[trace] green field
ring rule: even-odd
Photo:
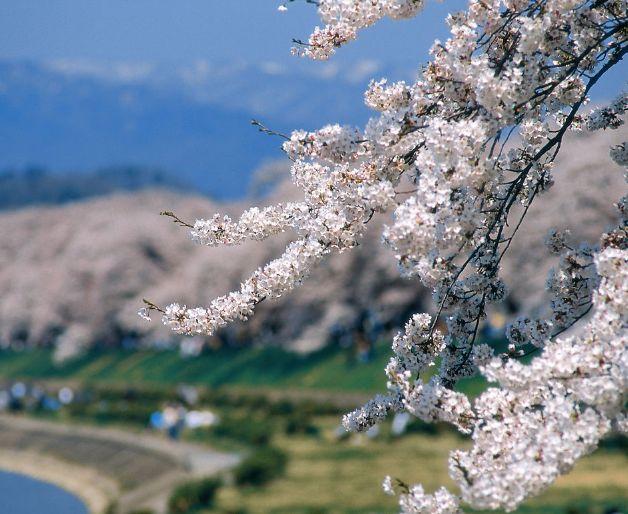
[[[215,512],[233,512],[286,514],[397,513],[396,500],[383,494],[380,485],[384,475],[391,474],[410,483],[420,482],[429,490],[434,490],[443,484],[450,485],[451,481],[447,474],[447,459],[450,449],[463,447],[466,443],[453,433],[443,433],[433,436],[417,433],[394,439],[384,437],[373,440],[358,436],[346,441],[335,441],[332,435],[337,423],[337,418],[316,419],[322,430],[320,438],[278,436],[274,443],[291,455],[286,475],[263,488],[246,489],[227,487],[220,491]],[[626,513],[627,507],[628,474],[621,472],[628,467],[628,457],[619,453],[602,450],[580,461],[572,473],[560,479],[546,493],[526,503],[516,512],[527,514],[603,514],[612,507]]]

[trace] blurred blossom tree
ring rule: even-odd
[[[250,317],[258,303],[290,292],[326,255],[355,248],[374,214],[391,210],[394,216],[382,235],[406,276],[417,277],[434,292],[435,314],[415,314],[392,342],[393,355],[386,369],[389,390],[343,418],[346,429],[363,432],[393,412],[406,411],[425,421],[446,421],[472,437],[472,448],[450,453],[449,472],[459,489],[455,493],[443,488],[428,495],[421,486],[386,477],[384,491],[398,495],[402,513],[455,513],[465,504],[475,509],[514,509],[529,497],[539,494],[612,431],[628,429],[624,405],[627,377],[628,252],[626,196],[618,201],[621,223],[600,238],[598,246],[574,245],[566,233],[549,233],[546,243],[561,258],[546,282],[553,299],[542,317],[522,316],[507,326],[508,350],[500,353],[476,337],[488,305],[504,298],[507,286],[499,278],[500,264],[532,202],[552,185],[552,165],[567,130],[615,129],[622,125],[628,95],[622,94],[608,106],[582,114],[589,92],[606,72],[621,61],[627,50],[626,4],[621,0],[471,0],[467,11],[448,16],[451,38],[432,45],[432,58],[414,84],[372,81],[365,94],[366,104],[378,112],[363,129],[330,124],[315,132],[296,131],[284,138],[283,149],[293,161],[291,173],[294,184],[304,191],[303,201],[246,210],[237,221],[221,215],[187,224],[196,242],[210,246],[260,240],[292,228],[298,234],[282,256],[254,272],[237,290],[214,300],[206,307],[191,308],[174,303],[163,309],[149,302],[141,314],[148,318],[152,310],[161,311],[164,323],[182,334],[210,334],[231,321]],[[315,29],[307,42],[296,41],[295,54],[325,60],[363,29],[383,18],[408,18],[421,11],[423,0],[320,0],[317,6],[325,27]],[[480,373],[495,384],[473,401],[455,389],[458,380]],[[628,150],[625,143],[610,150],[610,157],[622,167],[628,164]],[[587,315],[586,325],[572,335],[557,337]],[[431,365],[439,368],[427,381],[423,375]],[[435,322],[444,315],[447,329],[441,332]],[[535,354],[527,365],[520,358]]]

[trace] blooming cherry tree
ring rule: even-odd
[[[402,274],[417,278],[433,291],[434,311],[414,315],[392,342],[392,356],[385,371],[389,389],[343,419],[346,430],[365,431],[393,412],[406,411],[423,420],[449,422],[473,440],[470,450],[454,450],[449,457],[449,473],[458,486],[456,492],[442,488],[433,493],[387,476],[384,491],[398,495],[402,513],[456,513],[465,504],[473,508],[512,510],[528,498],[540,493],[611,432],[628,430],[624,407],[628,374],[628,250],[626,196],[618,201],[620,224],[602,236],[597,246],[577,245],[567,233],[550,232],[545,242],[560,260],[546,282],[552,298],[543,316],[522,315],[507,326],[508,349],[503,353],[478,340],[478,331],[489,305],[504,299],[508,287],[500,278],[500,264],[534,199],[552,186],[552,165],[567,131],[621,128],[628,97],[622,93],[608,106],[584,113],[589,93],[603,75],[620,62],[627,50],[626,4],[620,0],[471,0],[466,11],[448,16],[451,38],[433,43],[430,60],[415,83],[371,81],[364,102],[376,112],[363,129],[332,124],[314,132],[294,131],[282,145],[292,162],[292,182],[304,192],[302,201],[246,210],[237,220],[218,215],[189,225],[194,241],[207,246],[239,244],[248,239],[260,240],[291,229],[297,235],[282,256],[254,272],[238,289],[201,307],[147,305],[141,315],[160,310],[165,324],[181,334],[210,334],[234,320],[250,318],[259,302],[279,297],[302,283],[312,268],[333,252],[344,252],[358,245],[374,213],[392,212],[382,238],[397,259]],[[307,42],[296,41],[295,54],[319,60],[328,59],[340,47],[356,38],[360,30],[387,16],[394,19],[416,16],[423,6],[423,0],[319,0],[318,9],[325,26],[316,28]],[[495,384],[473,401],[455,388],[458,381],[480,373]],[[610,149],[610,157],[620,166],[628,166],[628,152],[625,143]],[[581,320],[585,326],[562,334]],[[446,330],[437,328],[438,319],[445,319]]]

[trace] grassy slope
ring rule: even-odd
[[[26,352],[0,352],[0,378],[13,378],[66,379],[94,382],[159,384],[196,383],[208,386],[234,385],[243,386],[294,387],[318,389],[366,392],[381,390],[385,384],[383,369],[388,358],[387,350],[382,346],[375,351],[373,359],[367,363],[357,363],[349,352],[337,349],[326,349],[307,356],[299,355],[272,348],[258,348],[210,352],[193,359],[182,359],[177,352],[169,351],[156,352],[152,351],[130,352],[121,351],[95,352],[77,360],[61,366],[54,365],[49,350],[37,350]]]
[[[0,379],[55,379],[70,380],[88,383],[161,385],[166,386],[181,383],[197,384],[210,387],[225,386],[236,386],[244,388],[268,388],[284,390],[316,390],[353,393],[366,393],[381,392],[385,390],[385,377],[384,370],[390,355],[390,347],[386,344],[378,344],[374,350],[370,362],[358,362],[351,351],[337,348],[327,348],[308,355],[300,355],[271,347],[213,351],[194,358],[181,358],[176,351],[95,351],[79,359],[60,366],[53,363],[50,351],[40,349],[22,352],[0,351]],[[483,386],[480,379],[472,379],[462,383],[461,387],[468,393],[477,393]]]

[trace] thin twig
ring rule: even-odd
[[[147,298],[143,298],[143,303],[147,306],[149,311],[154,310],[159,312],[163,314],[165,314],[165,310],[157,305],[151,301],[146,299]]]
[[[161,210],[160,215],[165,216],[172,218],[173,222],[178,225],[181,226],[189,228],[193,228],[195,227],[191,224],[181,219],[171,211],[162,211]]]
[[[274,131],[275,130],[270,129],[264,125],[259,121],[255,119],[252,119],[251,122],[252,125],[258,127],[258,130],[266,134],[274,136],[278,136],[287,140],[290,140],[290,137],[282,133]]]

